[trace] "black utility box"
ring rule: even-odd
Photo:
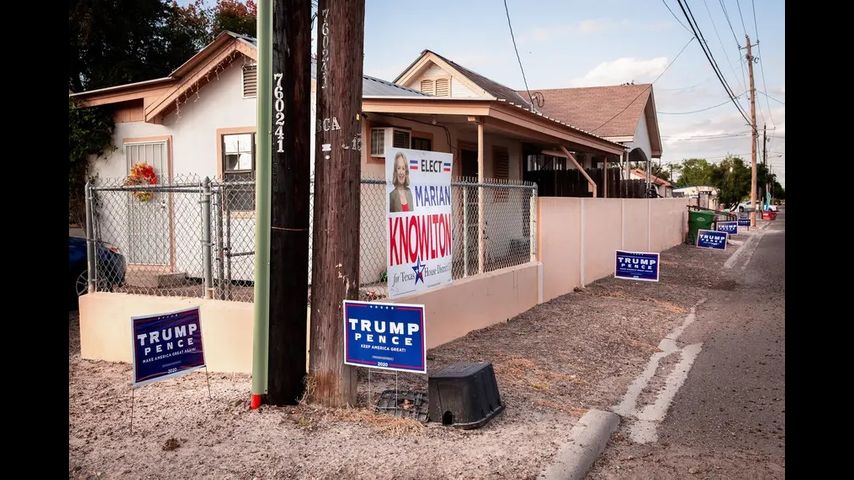
[[[459,428],[466,429],[477,428],[485,424],[504,409],[499,394],[492,364],[486,362],[452,364],[437,373],[428,375],[428,420]]]

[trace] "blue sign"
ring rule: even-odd
[[[698,230],[696,247],[725,250],[729,233],[724,232],[700,229]]]
[[[732,235],[737,234],[737,230],[738,224],[736,221],[725,221],[723,222],[717,222],[717,226],[716,230],[721,232],[725,232]]]
[[[745,226],[749,227],[750,225],[750,218],[747,216],[741,216],[743,217],[739,217],[737,222],[738,226]]]
[[[424,305],[364,302],[344,300],[344,330],[345,364],[387,370],[426,373],[426,339]]]
[[[616,250],[615,278],[632,279],[646,281],[659,281],[659,254],[647,252],[633,252]]]
[[[205,366],[200,325],[200,312],[198,306],[189,309],[168,313],[153,315],[132,317],[134,376],[133,387],[167,378],[179,376]]]

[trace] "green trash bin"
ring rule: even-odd
[[[698,230],[703,229],[708,230],[712,228],[712,225],[715,219],[715,213],[711,211],[699,211],[691,210],[689,213],[688,227],[689,226],[688,236],[685,243],[692,245],[696,244],[696,241]]]

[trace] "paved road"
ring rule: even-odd
[[[616,433],[588,476],[593,479],[634,478],[784,478],[785,456],[785,285],[785,214],[781,213],[759,236],[759,241],[742,244],[746,248],[725,272],[732,290],[710,290],[706,302],[696,308],[696,320],[680,335],[678,343],[681,347],[701,344],[701,349],[681,387],[676,394],[664,420],[657,424],[657,438],[645,443],[635,443],[639,436],[630,434],[634,419],[624,418],[620,431]]]

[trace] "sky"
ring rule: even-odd
[[[676,0],[507,0],[510,21],[527,83],[532,92],[539,89],[652,82],[663,146],[662,166],[689,158],[704,158],[716,164],[728,154],[738,155],[750,163],[751,141],[749,124],[736,108],[702,50]],[[389,0],[366,0],[364,52],[364,74],[392,81],[427,48],[467,68],[514,89],[524,89],[524,81],[515,52],[503,0],[435,0],[428,2]],[[755,57],[754,72],[757,123],[761,134],[763,124],[767,129],[767,161],[781,184],[785,187],[785,1],[776,0],[685,0],[720,71],[750,119],[748,68],[745,57],[745,33],[749,35]],[[761,137],[757,160],[761,161]]]

